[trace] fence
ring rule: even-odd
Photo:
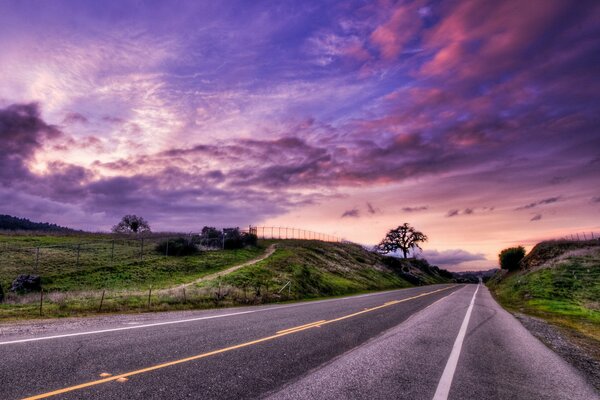
[[[316,240],[328,242],[342,242],[344,239],[331,235],[297,228],[287,227],[280,227],[250,226],[247,232],[254,234],[260,239],[276,239],[283,240],[288,239],[311,240]]]
[[[575,241],[579,241],[596,240],[600,239],[600,235],[599,233],[589,232],[581,232],[581,236],[579,232],[576,233],[570,234],[569,234],[558,239],[560,240]]]

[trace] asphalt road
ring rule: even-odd
[[[32,398],[98,399],[395,399],[599,399],[598,393],[568,364],[527,332],[513,317],[498,306],[483,285],[435,285],[324,301],[219,310],[136,315],[0,326],[0,399]]]

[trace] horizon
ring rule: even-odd
[[[274,6],[236,1],[216,5],[193,2],[168,3],[55,1],[51,2],[8,1],[0,3],[0,40],[4,44],[0,65],[0,195],[1,213],[88,231],[107,231],[127,213],[145,217],[155,231],[199,230],[203,226],[289,226],[325,233],[370,246],[379,242],[390,229],[407,222],[430,237],[422,253],[431,263],[453,271],[485,270],[496,266],[499,250],[515,245],[526,246],[580,232],[600,232],[600,81],[597,70],[600,59],[600,3],[592,1],[456,2],[422,1],[281,2]]]

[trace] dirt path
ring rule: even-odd
[[[191,282],[173,287],[166,289],[162,289],[165,291],[171,291],[185,288],[196,284],[205,281],[211,280],[221,276],[223,276],[235,271],[241,268],[255,264],[271,256],[275,252],[276,248],[276,244],[271,244],[266,250],[264,254],[258,257],[241,264],[236,265],[224,270],[211,274],[202,277],[195,280]]]

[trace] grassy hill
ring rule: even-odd
[[[595,341],[600,341],[600,241],[551,241],[538,243],[521,262],[521,269],[513,272],[501,271],[487,283],[502,304],[509,309],[540,317],[554,324],[571,329]]]
[[[6,291],[17,274],[40,274],[44,293],[43,316],[64,316],[112,311],[118,312],[199,308],[245,304],[254,304],[340,295],[436,283],[448,282],[452,275],[429,264],[423,260],[402,260],[373,253],[356,244],[293,240],[271,241],[259,241],[258,246],[235,250],[211,250],[184,257],[173,257],[157,251],[157,245],[166,238],[157,234],[142,238],[97,234],[65,235],[31,234],[0,234],[0,286]],[[10,293],[0,305],[0,319],[39,316],[39,293],[18,294]],[[260,257],[271,244],[276,244],[275,252],[264,260],[215,279],[203,278]],[[285,290],[278,292],[287,282],[291,282]]]
[[[304,298],[340,295],[375,290],[380,290],[428,284],[449,282],[448,276],[443,276],[437,267],[432,267],[422,260],[402,260],[397,258],[387,257],[368,251],[359,245],[348,243],[332,243],[302,240],[279,241],[276,252],[267,259],[251,266],[236,271],[220,279],[202,283],[201,286],[216,287],[220,285],[236,289],[248,289],[279,290],[289,281],[292,288],[293,298],[297,299]]]

